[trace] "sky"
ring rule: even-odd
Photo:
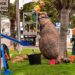
[[[19,7],[20,9],[23,5],[24,4],[34,1],[39,1],[37,0],[19,0]],[[15,0],[10,0],[11,3],[14,3]]]

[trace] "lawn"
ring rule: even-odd
[[[75,75],[75,64],[64,64],[54,65],[50,65],[48,64],[48,60],[43,60],[41,65],[29,65],[29,62],[27,61],[22,62],[13,64],[11,63],[9,64],[10,68],[10,69],[13,73],[13,75]]]
[[[75,64],[64,64],[50,65],[48,64],[49,60],[43,58],[42,61],[43,62],[39,65],[30,65],[28,60],[26,60],[22,62],[17,63],[13,63],[10,61],[9,60],[9,64],[10,70],[11,70],[13,74],[11,75],[75,75]],[[23,49],[22,54],[28,54],[32,53],[32,50],[30,49]],[[11,53],[13,57],[19,54],[17,53],[19,52],[12,51],[9,52]],[[35,50],[35,53],[39,53],[40,51],[39,50]]]
[[[29,48],[24,48],[21,52],[21,54],[28,54],[26,55],[31,54],[34,52],[32,51],[33,49]],[[12,55],[12,57],[16,57],[14,56],[19,55],[19,52],[18,51],[10,50],[10,55]],[[40,50],[38,49],[34,49],[34,51],[36,53],[40,53]]]

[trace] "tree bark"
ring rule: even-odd
[[[67,9],[62,9],[61,12],[61,23],[60,36],[61,39],[60,50],[61,48],[60,52],[61,56],[64,56],[62,57],[67,56],[67,31],[69,23],[69,15],[70,11]]]
[[[49,17],[45,14],[40,14],[39,17],[40,19],[39,20],[41,27],[40,36],[39,45],[41,52],[44,56],[45,57],[48,59],[57,59],[59,55],[59,39],[60,41],[59,33],[49,18],[46,17]],[[42,15],[43,15],[43,16],[42,17]]]
[[[11,37],[16,38],[16,34],[15,27],[15,20],[13,19],[10,20],[11,26],[10,27]],[[15,51],[16,49],[16,45],[17,47],[16,43],[12,42],[11,43],[13,46]]]

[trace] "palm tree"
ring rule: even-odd
[[[65,55],[63,54],[68,55],[64,53],[65,51],[67,54],[67,46],[66,42],[67,38],[67,30],[69,23],[69,16],[71,11],[75,9],[75,0],[54,0],[54,5],[56,9],[57,9],[60,14],[61,24],[60,35],[61,41],[60,50],[61,48],[60,52],[63,57]]]

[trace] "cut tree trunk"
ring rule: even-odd
[[[40,19],[39,20],[41,26],[40,37],[39,42],[39,46],[40,50],[44,57],[46,57],[48,59],[57,59],[59,55],[59,48],[60,50],[59,45],[60,41],[59,43],[60,39],[59,33],[49,18],[46,17],[48,17],[46,13],[41,13],[39,16]]]
[[[61,48],[60,52],[63,57],[67,56],[67,31],[69,23],[69,15],[70,11],[67,9],[62,9],[61,12],[61,26],[60,33],[61,41],[60,48]]]

